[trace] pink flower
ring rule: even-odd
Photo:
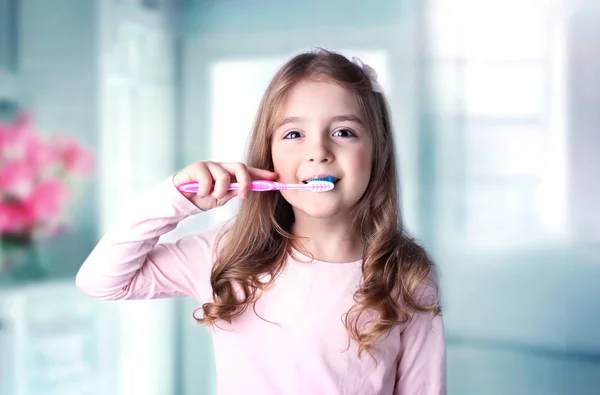
[[[28,113],[22,112],[13,124],[0,123],[0,233],[22,231],[33,232],[57,230],[64,220],[62,214],[71,197],[67,181],[73,176],[84,176],[94,169],[94,158],[92,153],[70,137],[58,137],[49,141],[39,138],[31,117]]]
[[[17,120],[13,125],[0,125],[0,144],[2,155],[7,159],[21,159],[24,155],[30,142],[38,139],[33,130],[30,117],[26,114],[21,114]]]
[[[3,202],[0,202],[0,233],[10,232],[14,232],[19,231],[25,228],[27,224],[28,220],[28,215],[22,206]]]
[[[60,159],[60,152],[53,145],[43,141],[31,139],[27,145],[26,154],[27,161],[36,168],[43,169],[49,167],[58,163]]]
[[[64,182],[55,179],[44,181],[37,185],[30,197],[24,202],[32,225],[54,219],[60,215],[69,198],[69,191]]]
[[[54,148],[58,151],[68,172],[78,175],[85,175],[90,173],[94,168],[94,157],[91,151],[90,151],[75,141],[65,136],[61,136],[53,139],[52,144]]]
[[[33,117],[27,112],[23,110],[18,116],[14,124],[14,127],[16,135],[25,140],[36,136],[35,127],[34,128]]]
[[[35,175],[34,171],[25,161],[14,160],[5,164],[0,167],[0,194],[6,194],[18,198],[27,197],[32,191]]]

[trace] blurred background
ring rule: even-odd
[[[201,160],[241,160],[259,99],[274,71],[292,54],[318,46],[358,56],[376,69],[391,105],[402,180],[402,203],[407,227],[431,252],[440,268],[448,350],[448,394],[453,395],[600,395],[600,160],[600,3],[596,0],[383,0],[379,1],[159,0],[0,0],[0,395],[77,394],[162,395],[216,394],[211,341],[207,331],[191,318],[197,302],[188,299],[98,303],[79,292],[73,284],[76,271],[96,243],[137,196],[190,162]],[[165,241],[206,228],[236,212],[235,204],[186,220]],[[38,168],[11,167],[23,155]],[[26,197],[37,190],[35,201]]]

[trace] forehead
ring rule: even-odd
[[[362,113],[357,99],[355,93],[337,84],[330,82],[303,80],[294,85],[289,91],[277,118],[281,119],[287,117],[305,117],[317,119],[329,117],[340,114],[353,114],[360,118]]]

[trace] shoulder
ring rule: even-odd
[[[425,278],[421,282],[415,289],[414,295],[419,304],[426,305],[439,304],[440,296],[440,289],[437,272],[433,267],[431,273]]]

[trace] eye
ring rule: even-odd
[[[333,134],[333,136],[338,137],[353,137],[355,136],[353,132],[349,129],[337,129]]]
[[[296,131],[291,131],[285,135],[284,138],[285,139],[295,139],[301,137],[301,136],[300,132]]]

